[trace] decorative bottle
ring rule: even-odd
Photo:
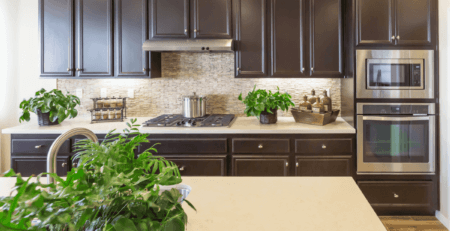
[[[316,90],[312,89],[311,94],[309,97],[308,101],[312,104],[313,104],[315,103],[317,98],[320,98],[315,96],[315,91]]]
[[[317,97],[316,101],[312,106],[312,111],[315,113],[322,113],[324,112],[324,108],[323,104],[320,103],[320,98]]]
[[[332,102],[331,98],[327,96],[327,92],[325,89],[323,92],[322,104],[324,108],[324,111],[327,112],[331,112],[332,110]]]
[[[306,95],[303,97],[303,101],[301,102],[300,103],[299,108],[302,112],[303,111],[311,110],[312,106],[311,108],[311,103],[306,99],[308,99]]]

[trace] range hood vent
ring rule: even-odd
[[[143,51],[162,52],[178,51],[197,52],[207,52],[211,51],[216,52],[230,52],[234,51],[234,44],[232,39],[174,39],[170,40],[147,40],[143,45]]]

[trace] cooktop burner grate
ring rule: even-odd
[[[147,121],[142,125],[145,127],[216,127],[231,126],[231,125],[235,118],[235,115],[231,114],[220,114],[206,115],[205,117],[195,118],[186,118],[181,115],[177,114],[165,114]]]

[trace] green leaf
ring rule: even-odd
[[[115,230],[118,231],[138,231],[138,230],[135,225],[130,219],[123,217],[116,221],[116,223],[114,225]]]

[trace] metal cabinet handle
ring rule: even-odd
[[[62,163],[62,167],[65,167],[67,164],[68,163]]]
[[[306,71],[305,70],[304,66],[302,69],[302,72]]]
[[[185,167],[183,166],[179,168],[179,171],[184,171],[185,169]]]
[[[76,71],[82,71],[84,69],[77,68]]]
[[[39,149],[44,145],[38,145],[34,147],[37,149]]]
[[[261,144],[257,147],[260,149],[264,148],[263,147],[263,145]]]
[[[324,143],[322,146],[323,149],[326,149],[327,147]]]
[[[197,33],[198,32],[197,29],[194,29],[194,33]]]
[[[298,161],[297,163],[296,161],[296,167],[300,166],[299,165]]]
[[[67,71],[73,71],[73,69],[69,68],[68,67]]]
[[[311,71],[314,71],[314,67],[311,67]]]
[[[395,36],[392,36],[391,39],[394,40],[395,40]]]
[[[72,167],[76,168],[77,167],[77,163],[73,163],[72,166]]]
[[[148,70],[145,68],[144,67],[143,72],[146,72]]]
[[[240,70],[239,66],[237,69],[238,73]]]
[[[398,40],[400,40],[400,36],[398,34],[397,39]]]
[[[185,29],[185,33],[189,32],[188,31],[188,29]]]
[[[287,163],[289,162],[286,162],[286,166],[287,168],[289,164]]]
[[[398,198],[400,196],[398,194],[394,193],[394,198]]]

